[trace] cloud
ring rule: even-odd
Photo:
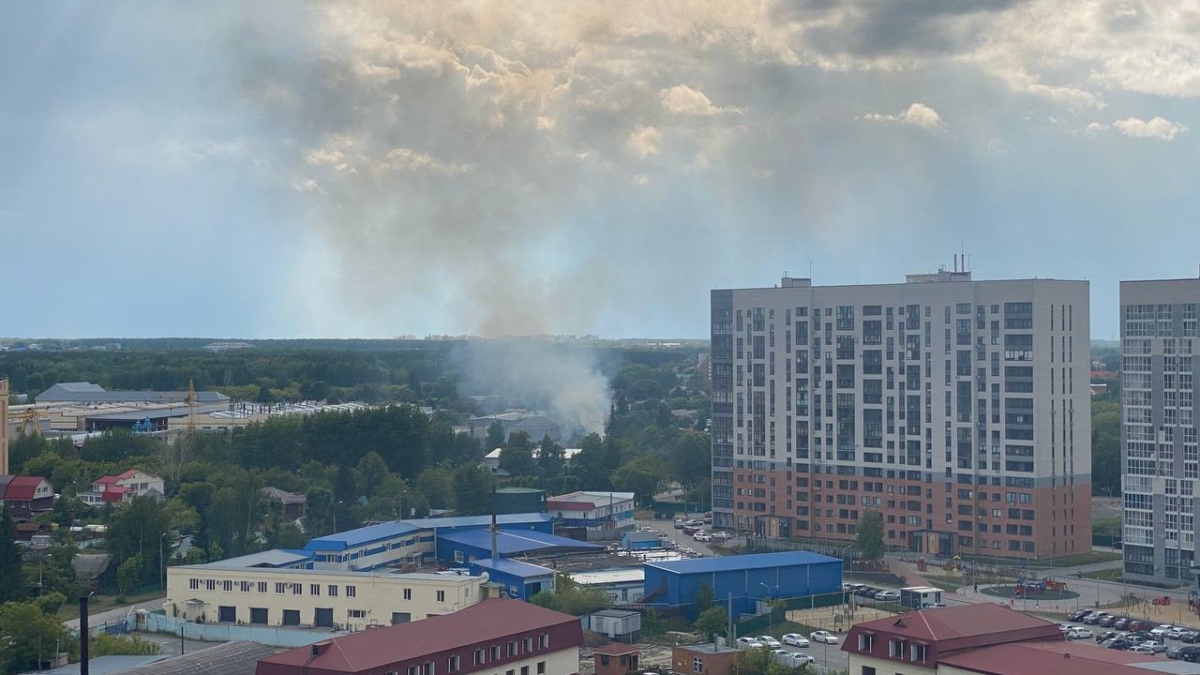
[[[664,110],[671,114],[686,115],[711,116],[721,114],[725,109],[715,106],[703,92],[681,84],[661,91],[660,96]]]
[[[1127,137],[1142,139],[1155,139],[1165,141],[1171,141],[1178,137],[1186,134],[1190,130],[1187,126],[1157,116],[1147,121],[1134,117],[1117,120],[1108,125],[1097,122],[1092,122],[1083,130],[1086,135],[1094,137],[1107,131],[1114,130]]]
[[[1133,138],[1153,138],[1166,141],[1174,140],[1178,136],[1187,133],[1188,129],[1185,125],[1170,121],[1160,117],[1155,117],[1147,122],[1135,117],[1131,117],[1113,122],[1112,126],[1124,135]]]
[[[999,138],[993,138],[987,142],[987,149],[998,154],[1006,154],[1015,152],[1014,148],[1003,140]]]
[[[631,152],[640,159],[644,159],[651,155],[659,154],[660,149],[660,144],[662,137],[661,131],[653,127],[639,127],[630,134],[628,145]]]
[[[940,129],[944,127],[941,117],[932,107],[918,102],[912,104],[904,111],[898,115],[891,115],[875,113],[869,113],[860,117],[864,120],[881,123],[901,123],[928,129]]]

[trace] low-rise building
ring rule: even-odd
[[[52,485],[44,478],[35,476],[0,476],[0,494],[8,507],[13,518],[26,519],[38,514],[52,509],[55,496]]]
[[[94,504],[119,503],[131,500],[135,497],[147,497],[159,500],[165,499],[165,482],[162,478],[137,469],[132,469],[114,476],[103,476],[93,481],[90,492],[79,493],[78,497],[86,504]]]
[[[621,547],[627,550],[645,550],[661,548],[662,546],[660,535],[654,532],[626,532],[621,539]]]
[[[640,651],[635,647],[618,643],[613,643],[593,649],[594,671],[595,675],[628,675],[640,672]]]
[[[307,495],[289,492],[275,487],[265,487],[261,489],[263,495],[272,500],[280,503],[284,517],[289,520],[296,520],[304,517],[307,499]]]
[[[472,575],[479,576],[486,574],[490,582],[502,586],[506,597],[528,601],[536,594],[543,591],[553,592],[556,587],[554,570],[530,563],[502,558],[494,559],[489,558],[469,562],[469,570]]]
[[[579,618],[515,600],[492,599],[447,615],[331,639],[262,659],[258,663],[256,675],[335,675],[395,673],[399,675],[573,675],[579,672],[579,654],[584,638]]]
[[[636,611],[613,609],[604,609],[593,613],[588,616],[589,629],[614,641],[630,643],[635,641],[639,638],[641,629],[641,613]]]
[[[628,567],[593,571],[573,572],[569,575],[572,581],[582,588],[602,590],[614,604],[632,603],[641,601],[644,594],[644,584],[645,572],[642,567]]]
[[[306,551],[276,550],[200,565],[173,566],[167,569],[167,596],[163,606],[168,615],[196,622],[249,624],[273,626],[301,626],[355,630],[408,622],[451,613],[482,601],[482,585],[487,579],[451,573],[369,573],[312,569],[312,558]]]
[[[676,673],[685,673],[697,675],[733,675],[736,661],[740,652],[735,649],[711,643],[692,645],[678,645],[672,648],[672,671]]]
[[[1041,673],[1060,675],[1136,675],[1162,661],[1151,654],[1132,654],[1106,649],[1087,642],[1067,642],[1056,624],[1014,610],[1002,605],[985,603],[957,607],[921,610],[858,624],[851,628],[842,646],[848,654],[849,675],[1027,675]]]
[[[630,492],[611,492],[578,491],[554,497],[547,500],[547,510],[555,519],[556,530],[567,536],[584,540],[619,539],[622,533],[634,526],[635,494]]]

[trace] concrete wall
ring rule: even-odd
[[[128,617],[128,629],[143,632],[179,635],[181,627],[186,639],[211,642],[249,641],[271,646],[290,648],[300,647],[333,637],[349,634],[341,631],[317,630],[302,630],[263,626],[245,626],[226,624],[198,624],[154,613],[144,613]]]

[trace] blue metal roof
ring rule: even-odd
[[[306,545],[304,551],[339,551],[369,543],[401,536],[424,529],[404,521],[391,521],[339,533],[311,539]]]
[[[555,574],[552,569],[524,562],[502,558],[490,559],[471,561],[470,566],[493,570],[522,578],[531,578]]]
[[[497,550],[500,555],[509,555],[558,548],[581,549],[602,549],[601,545],[534,531],[511,531],[499,530],[497,534]],[[491,550],[491,533],[489,529],[477,529],[444,534],[439,536],[440,541],[452,543],[484,550]]]
[[[733,571],[836,562],[841,563],[839,559],[821,555],[806,551],[793,551],[772,553],[728,556],[663,562],[646,562],[644,566],[657,568],[669,572],[681,574],[706,573]]]
[[[401,521],[421,529],[476,527],[487,526],[491,525],[491,515],[473,516],[413,519]],[[544,513],[526,513],[524,514],[517,514],[497,515],[497,525],[515,525],[551,521],[551,515]]]

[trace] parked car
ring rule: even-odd
[[[1181,642],[1192,644],[1200,642],[1200,632],[1188,629],[1181,634],[1179,638]]]
[[[1154,651],[1150,648],[1144,645],[1134,645],[1125,650],[1130,653],[1143,654],[1154,654]]]
[[[1189,630],[1183,627],[1178,626],[1174,626],[1165,632],[1165,637],[1172,639],[1179,639],[1184,632],[1189,632]]]
[[[1078,622],[1088,615],[1094,613],[1094,610],[1086,609],[1078,610],[1069,614],[1067,618],[1069,621]]]
[[[764,635],[757,638],[758,641],[764,644],[773,649],[778,649],[782,646],[780,642],[773,637]]]
[[[705,524],[703,520],[699,519],[690,519],[685,522],[685,526],[689,527],[702,528]]]
[[[829,644],[839,644],[839,638],[835,635],[827,631],[821,630],[812,633],[810,636],[811,641]]]
[[[1195,662],[1200,659],[1200,646],[1192,646],[1190,645],[1185,647],[1180,648],[1179,655],[1180,660],[1191,662]]]
[[[1060,631],[1065,634],[1073,627],[1067,623],[1058,623],[1057,626]]]
[[[1076,639],[1090,639],[1094,637],[1093,633],[1088,629],[1075,626],[1077,627],[1071,627],[1066,633],[1067,639],[1075,640]]]
[[[810,641],[802,635],[794,633],[790,633],[782,636],[782,642],[785,644],[801,648],[805,648],[810,646]]]
[[[1139,646],[1150,649],[1152,653],[1161,653],[1166,651],[1167,647],[1163,642],[1156,640],[1149,640],[1141,643]]]
[[[876,600],[883,601],[895,601],[899,600],[899,593],[894,591],[884,590],[877,593],[874,597]]]
[[[755,638],[746,636],[737,639],[738,648],[743,650],[763,647],[764,645]]]
[[[925,603],[923,606],[924,609],[945,608],[948,606],[945,603],[935,602],[933,603]]]
[[[1099,634],[1095,636],[1095,640],[1098,644],[1108,640],[1120,636],[1117,632],[1109,630],[1111,631],[1104,631]]]
[[[722,541],[730,539],[730,533],[723,531],[717,531],[711,533],[712,539]]]
[[[1095,625],[1106,616],[1112,616],[1104,612],[1097,612],[1086,616],[1082,620],[1083,623],[1091,625]]]
[[[1128,617],[1121,617],[1112,622],[1112,628],[1119,630],[1125,630],[1129,629],[1129,625],[1132,620]]]
[[[1150,634],[1156,637],[1162,637],[1175,626],[1168,624],[1164,624],[1153,627],[1149,630]]]
[[[814,658],[806,654],[790,652],[783,649],[776,649],[771,652],[773,660],[789,668],[798,668],[815,662]]]
[[[704,531],[699,531],[694,534],[692,538],[696,541],[705,542],[711,542],[713,538],[712,535]]]
[[[1122,638],[1114,638],[1105,643],[1104,646],[1110,649],[1119,650],[1126,650],[1136,645],[1136,643],[1130,641]]]
[[[674,522],[674,529],[679,530],[684,529],[685,525],[684,521],[680,519],[676,519]]]
[[[1115,627],[1115,622],[1119,620],[1119,617],[1111,615],[1109,615],[1102,618],[1097,624],[1104,627]]]
[[[1164,655],[1169,659],[1174,659],[1176,660],[1180,659],[1181,650],[1186,647],[1180,646],[1168,648]]]

